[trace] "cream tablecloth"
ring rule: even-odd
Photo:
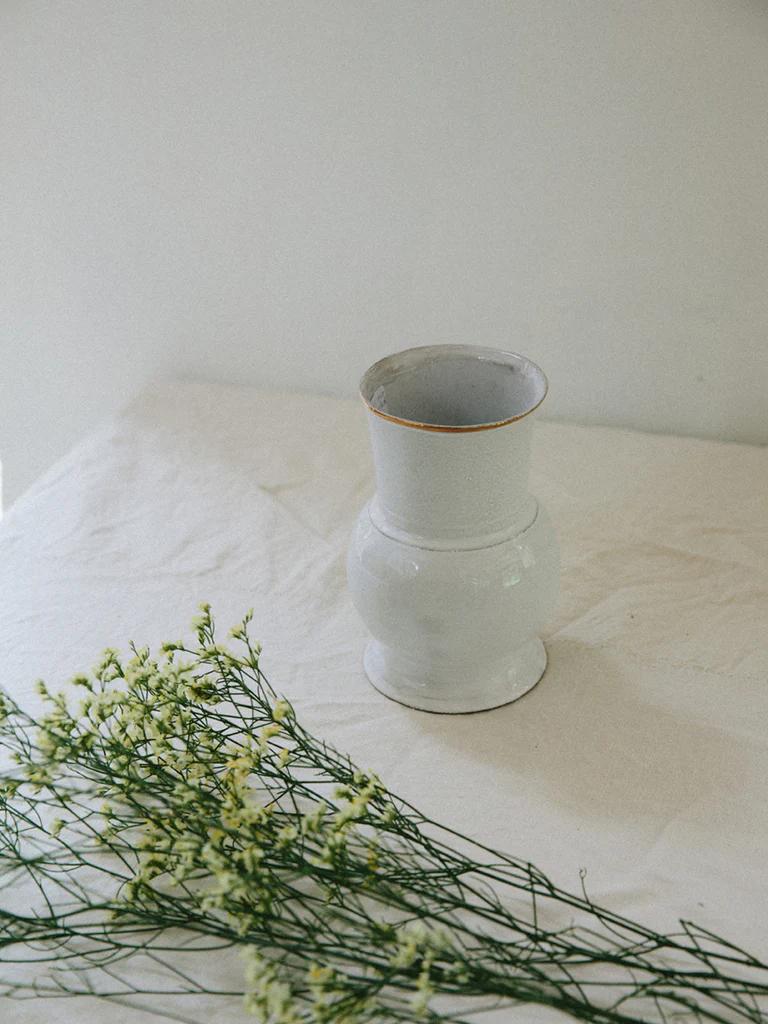
[[[583,866],[592,898],[664,930],[686,916],[768,954],[766,770],[768,766],[768,449],[542,422],[537,425],[531,486],[558,524],[563,557],[562,603],[547,631],[550,666],[539,687],[511,707],[473,716],[430,716],[387,701],[368,686],[359,663],[366,635],[345,590],[344,554],[353,518],[373,486],[363,409],[355,402],[187,382],[156,387],[77,447],[13,507],[0,527],[0,679],[15,695],[32,703],[35,678],[58,684],[93,662],[103,646],[176,638],[205,598],[226,626],[253,605],[267,672],[311,726],[433,817],[535,862],[565,887],[577,887]],[[158,1021],[166,1017],[80,1000],[55,1003],[0,1004],[2,1024]],[[556,1018],[524,1008],[494,1019],[527,1022]],[[217,1011],[216,1020],[236,1021],[241,1013],[237,1005]],[[200,1005],[185,1012],[211,1020],[211,1010]]]

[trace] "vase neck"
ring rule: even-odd
[[[377,492],[371,514],[378,527],[400,539],[410,537],[424,546],[457,547],[482,546],[524,529],[535,515],[535,505],[527,490],[531,437],[531,417],[494,429],[460,432],[431,431],[400,425],[370,413],[369,420],[376,476]]]

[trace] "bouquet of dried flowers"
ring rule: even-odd
[[[238,946],[245,956],[240,992],[246,1011],[265,1024],[358,1024],[395,1021],[468,1022],[492,1008],[544,1003],[577,1020],[614,1024],[648,1021],[768,1021],[768,966],[735,945],[687,921],[673,934],[661,934],[592,903],[586,892],[565,892],[528,862],[494,851],[435,823],[301,726],[290,703],[275,694],[259,668],[260,647],[248,637],[249,615],[229,633],[236,650],[216,641],[210,608],[206,604],[194,625],[196,642],[164,644],[157,658],[135,645],[128,660],[109,649],[93,672],[73,679],[79,698],[39,686],[47,711],[33,718],[5,694],[0,703],[0,753],[9,764],[0,781],[0,891],[0,982],[0,994],[10,998],[88,994],[118,1001],[145,992],[163,993],[176,1019],[183,1019],[191,997],[234,996],[186,968],[190,956]],[[139,958],[167,980],[161,987],[133,968]]]

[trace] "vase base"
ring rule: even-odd
[[[389,699],[418,710],[447,714],[462,714],[490,710],[514,702],[532,689],[544,674],[547,664],[547,655],[543,642],[535,636],[518,648],[501,663],[479,669],[475,665],[459,670],[455,667],[428,665],[408,659],[375,641],[368,642],[363,659],[366,674],[373,687]]]

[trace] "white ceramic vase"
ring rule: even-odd
[[[546,668],[546,652],[538,634],[556,605],[559,579],[559,556],[555,534],[545,510],[527,491],[533,414],[547,394],[545,374],[531,361],[516,354],[467,345],[412,348],[379,361],[364,374],[360,390],[368,410],[377,492],[358,517],[348,554],[348,580],[355,605],[373,637],[365,651],[364,666],[371,683],[386,696],[415,708],[447,714],[490,709],[517,699],[537,683]]]

